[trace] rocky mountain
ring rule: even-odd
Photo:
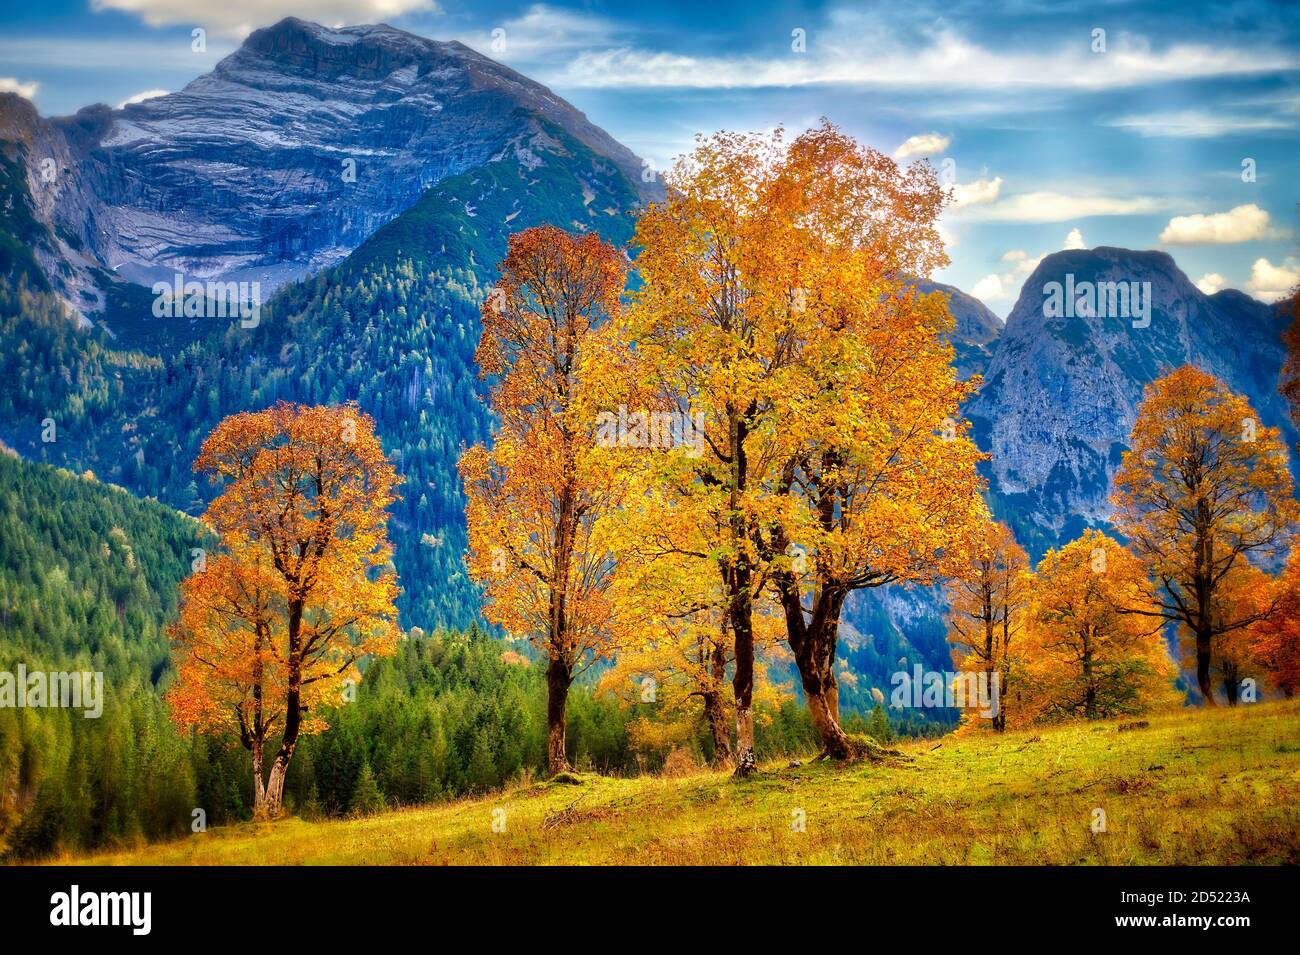
[[[1045,258],[1024,285],[985,373],[985,385],[967,409],[979,444],[992,455],[989,467],[993,507],[1009,522],[1033,555],[1076,536],[1085,526],[1097,526],[1109,518],[1109,483],[1118,466],[1146,384],[1183,363],[1193,363],[1222,378],[1230,387],[1247,395],[1265,425],[1284,427],[1293,446],[1296,436],[1276,387],[1284,355],[1281,337],[1288,321],[1278,311],[1234,290],[1207,296],[1195,287],[1165,252],[1101,248],[1058,252]],[[1047,301],[1053,292],[1119,282],[1149,304],[1149,316],[1116,315],[1109,298],[1095,307],[1056,309]]]
[[[11,94],[0,98],[0,139],[21,147],[37,218],[49,229],[49,248],[40,251],[45,270],[75,309],[100,313],[108,303],[104,288],[114,275],[145,285],[180,274],[201,280],[258,280],[265,296],[285,281],[334,264],[442,180],[511,156],[530,169],[542,164],[538,150],[556,143],[546,130],[558,128],[600,158],[603,169],[620,172],[642,196],[654,196],[657,183],[642,183],[640,160],[550,90],[457,42],[438,42],[382,25],[331,29],[292,18],[251,34],[239,49],[180,91],[115,110],[103,105],[85,108],[71,117],[43,120],[26,100]]]

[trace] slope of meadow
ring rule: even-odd
[[[166,865],[225,864],[1232,864],[1300,863],[1300,700],[1213,711],[1186,710],[1149,718],[1148,725],[1122,731],[1116,722],[1086,724],[994,737],[953,738],[903,745],[908,761],[845,766],[774,764],[746,783],[717,772],[672,779],[580,777],[578,783],[547,782],[444,805],[398,811],[361,819],[316,823],[297,819],[216,829],[175,842],[60,862]],[[1092,831],[1097,809],[1105,810],[1105,832]]]

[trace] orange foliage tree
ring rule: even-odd
[[[626,258],[593,234],[577,237],[555,228],[541,226],[512,235],[500,280],[483,307],[483,331],[476,357],[484,377],[495,378],[490,400],[499,424],[491,449],[475,445],[462,455],[459,467],[466,491],[470,575],[485,587],[485,615],[513,636],[532,640],[547,656],[548,765],[552,774],[568,769],[565,729],[568,694],[574,677],[615,645],[628,611],[612,598],[617,569],[610,518],[626,497],[629,479],[597,447],[596,398],[583,373],[602,345],[600,328],[617,310],[626,275]]]
[[[970,568],[963,576],[953,578],[945,586],[948,607],[948,640],[952,645],[953,664],[961,671],[978,670],[983,672],[990,688],[997,677],[999,705],[991,720],[994,730],[1005,731],[1007,724],[1007,706],[1010,699],[1014,673],[1022,656],[1020,641],[1029,613],[1033,583],[1027,555],[1006,524],[989,522],[982,530],[977,540]]]
[[[1226,579],[1247,560],[1273,558],[1294,533],[1297,515],[1286,451],[1276,428],[1263,427],[1246,398],[1232,392],[1217,378],[1193,366],[1184,366],[1148,385],[1114,486],[1115,522],[1159,587],[1153,606],[1130,611],[1179,623],[1189,631],[1194,648],[1198,687],[1208,706],[1216,704],[1210,671],[1215,641],[1223,634],[1251,626],[1275,611],[1277,602],[1236,613],[1224,598]]]
[[[281,402],[262,412],[237,414],[223,420],[204,441],[194,469],[225,482],[222,492],[210,505],[204,519],[219,535],[222,553],[201,563],[181,585],[180,614],[172,632],[178,679],[168,694],[173,718],[181,727],[218,728],[233,726],[252,755],[255,814],[261,818],[280,815],[285,776],[300,735],[326,728],[315,710],[340,700],[343,683],[361,679],[356,664],[363,656],[392,654],[398,633],[395,602],[398,591],[387,534],[387,508],[394,500],[398,479],[374,433],[372,420],[352,404],[339,407],[308,407]],[[265,747],[279,737],[268,777],[263,778]]]
[[[750,270],[768,290],[768,309],[787,368],[767,426],[775,446],[774,465],[765,476],[771,499],[754,527],[760,556],[771,563],[773,587],[785,614],[787,633],[813,721],[827,756],[845,760],[864,751],[840,726],[835,666],[842,610],[852,591],[896,583],[930,584],[968,569],[973,543],[988,518],[976,465],[980,458],[959,408],[979,381],[960,382],[952,366],[953,350],[944,336],[953,323],[941,295],[919,295],[907,276],[926,276],[946,262],[935,221],[946,197],[928,163],[900,169],[892,159],[860,145],[826,121],[795,139],[768,188],[780,214]]]
[[[1079,717],[1097,719],[1140,712],[1173,703],[1173,664],[1160,633],[1162,627],[1128,611],[1150,605],[1155,598],[1143,566],[1127,549],[1101,531],[1091,530],[1061,548],[1049,551],[1037,567],[1031,625],[1027,637],[1027,674],[1036,717],[1045,720]]]

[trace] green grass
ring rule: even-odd
[[[1043,730],[903,744],[910,762],[768,766],[749,782],[712,772],[678,779],[583,777],[581,784],[542,783],[448,804],[392,812],[370,818],[313,823],[298,819],[217,829],[179,841],[61,862],[112,864],[491,864],[1235,864],[1300,862],[1300,700],[1205,712],[1190,710],[1149,717],[1149,726],[1121,733],[1116,722],[1080,724]],[[1106,812],[1106,832],[1093,832],[1094,809]],[[493,810],[505,810],[505,832],[493,832]],[[798,810],[806,816],[806,831],[793,831]]]

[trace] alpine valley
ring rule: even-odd
[[[214,492],[190,472],[201,440],[224,416],[286,400],[325,404],[354,400],[370,415],[404,482],[391,522],[405,628],[468,627],[478,616],[478,596],[461,563],[467,542],[456,462],[462,448],[490,437],[491,423],[473,356],[480,332],[479,312],[511,233],[541,223],[596,233],[620,247],[630,239],[636,209],[663,194],[638,158],[551,91],[459,43],[424,39],[383,25],[330,29],[291,18],[252,34],[237,51],[180,91],[117,109],[93,105],[69,117],[45,118],[17,94],[0,94],[0,438],[26,471],[50,464],[126,489],[144,509],[112,524],[124,533],[142,522],[161,527],[182,556],[203,531],[193,520]],[[1098,248],[1058,252],[1041,260],[1005,323],[978,301],[949,285],[919,284],[949,297],[958,370],[985,381],[966,409],[987,462],[990,504],[1035,557],[1108,518],[1108,492],[1145,385],[1174,366],[1194,361],[1248,396],[1264,421],[1297,441],[1276,391],[1289,315],[1231,289],[1205,296],[1163,252]],[[842,706],[864,712],[898,668],[951,665],[936,593],[887,588],[857,596],[847,612],[842,655]],[[155,318],[151,285],[179,274],[205,282],[258,282],[265,300],[254,328],[229,319]],[[1077,281],[1151,282],[1152,316],[1147,328],[1122,319],[1044,317],[1042,288],[1069,275]],[[141,587],[175,586],[179,557],[148,566],[140,555]],[[16,561],[21,523],[0,521],[0,565]],[[167,658],[150,621],[152,680],[162,680]],[[35,624],[5,610],[0,632]],[[170,594],[154,601],[161,613],[175,606]],[[123,493],[103,489],[117,509]],[[57,561],[35,573],[61,573]]]

